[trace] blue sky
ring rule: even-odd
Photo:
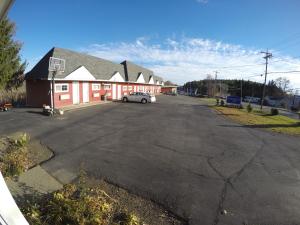
[[[235,78],[251,76],[263,72],[263,60],[260,51],[270,48],[274,55],[273,64],[269,66],[271,71],[279,71],[300,70],[300,1],[296,0],[176,0],[88,0],[84,1],[74,0],[59,1],[59,0],[46,1],[30,0],[26,1],[16,0],[9,13],[9,18],[15,22],[17,26],[16,39],[23,42],[22,57],[29,62],[29,70],[51,47],[56,46],[84,52],[118,62],[126,58],[150,68],[166,79],[170,79],[178,83],[182,83],[188,80],[195,80],[203,78],[217,70],[222,78]],[[270,75],[270,79],[274,79],[278,76],[286,76],[293,81],[294,86],[300,87],[300,74],[278,74]],[[236,67],[242,65],[253,65],[246,67]]]

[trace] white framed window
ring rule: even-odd
[[[95,91],[102,89],[101,88],[101,84],[99,83],[93,83],[92,86],[92,90]]]
[[[127,91],[127,86],[123,86],[123,91]]]
[[[131,91],[133,90],[133,87],[132,86],[128,86],[128,90]]]
[[[69,84],[65,83],[57,83],[59,84],[55,84],[55,92],[58,93],[65,92],[69,92]]]
[[[104,90],[111,90],[111,84],[104,84]]]

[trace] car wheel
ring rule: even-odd
[[[123,100],[123,102],[128,102],[128,98],[126,97],[124,97]]]
[[[145,104],[146,102],[147,104],[147,100],[143,98],[141,101],[141,103]]]

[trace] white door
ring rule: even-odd
[[[79,82],[74,81],[72,84],[73,100],[73,104],[78,104],[80,103],[79,92]]]
[[[117,93],[118,98],[117,96],[118,100],[120,100],[122,96],[121,95],[121,87],[123,86],[119,85],[118,86],[118,95]]]
[[[115,100],[116,98],[117,86],[116,88],[117,85],[116,84],[112,84],[112,99]]]
[[[89,83],[87,82],[83,82],[82,93],[83,91],[82,95],[83,93],[83,101],[84,103],[88,103],[89,101]]]

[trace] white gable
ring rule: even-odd
[[[136,82],[139,83],[145,83],[145,81],[144,77],[142,73],[141,72]]]
[[[125,82],[124,78],[123,78],[119,72],[116,72],[110,79],[109,81],[120,82]]]
[[[156,84],[159,85],[159,81],[157,80]]]
[[[161,85],[164,86],[164,82],[162,80]]]
[[[94,76],[83,66],[80,67],[74,71],[64,78],[64,80],[68,80],[85,81],[91,81],[96,80]]]
[[[149,84],[154,84],[154,80],[152,75],[149,81]]]

